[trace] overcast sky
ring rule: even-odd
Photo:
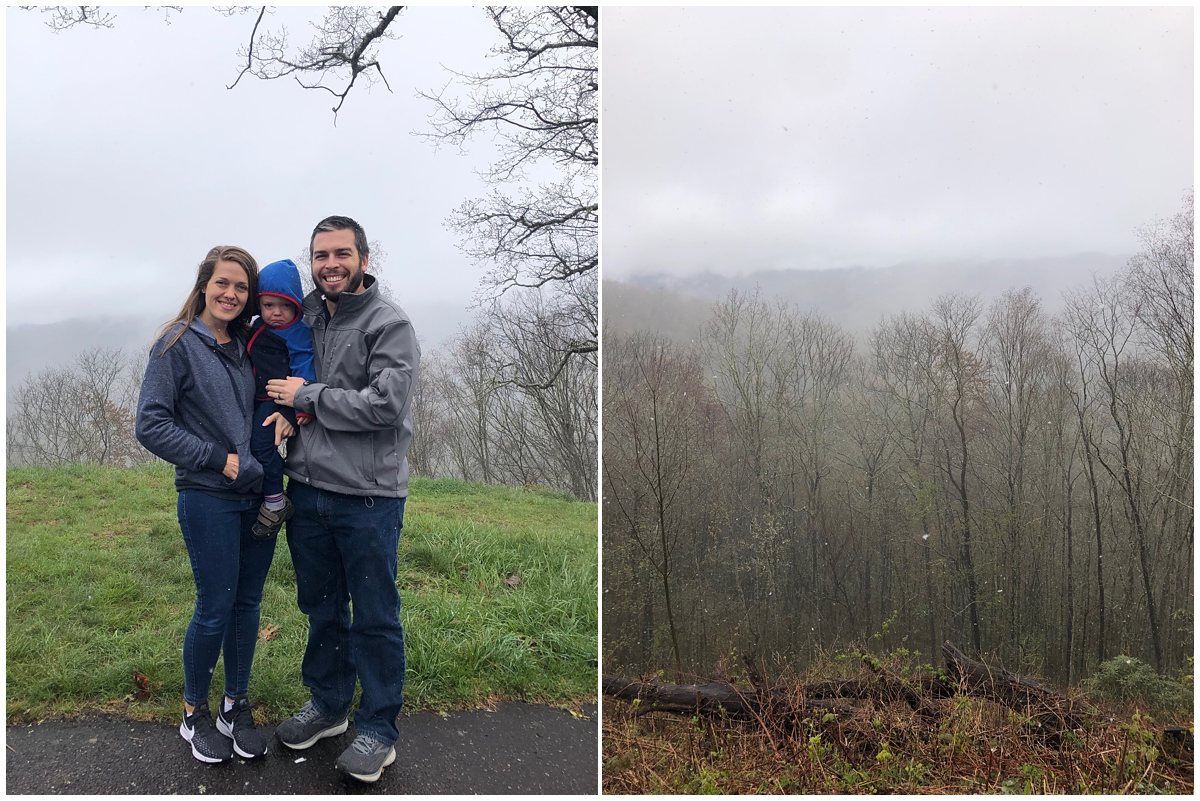
[[[407,8],[393,27],[403,38],[382,44],[379,57],[392,87],[354,88],[334,124],[331,94],[304,90],[290,80],[266,82],[247,77],[229,91],[240,65],[234,53],[249,37],[255,16],[224,17],[209,9],[190,7],[164,24],[162,12],[132,8],[111,9],[118,16],[113,30],[73,29],[55,34],[44,25],[50,15],[7,8],[7,326],[97,315],[171,317],[177,312],[209,247],[232,243],[248,249],[261,264],[302,253],[314,224],[331,213],[354,217],[387,253],[381,271],[427,343],[450,333],[463,321],[482,271],[457,251],[457,238],[442,225],[457,205],[485,191],[475,172],[494,154],[490,140],[475,141],[465,157],[454,148],[438,149],[410,133],[426,129],[432,104],[415,97],[417,90],[441,89],[452,77],[443,67],[469,72],[489,69],[488,51],[499,37],[481,9]],[[263,24],[286,22],[293,42],[307,44],[320,9],[281,9]]]
[[[1053,256],[1082,252],[1135,253],[1134,228],[1177,213],[1193,180],[1193,10],[1189,8],[678,9],[608,8],[603,25],[603,270],[608,279],[659,271],[678,275],[706,268],[725,275],[763,269],[893,265],[902,261]]]

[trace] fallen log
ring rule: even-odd
[[[668,684],[657,678],[647,682],[605,675],[601,681],[604,695],[632,703],[637,702],[639,715],[651,711],[662,711],[685,715],[698,714],[748,720],[765,718],[782,722],[796,723],[808,716],[833,711],[850,711],[850,705],[831,699],[806,699],[802,694],[781,689],[760,689],[740,688],[726,682],[714,681],[701,685],[680,685]]]
[[[1011,707],[1032,703],[1058,703],[1068,700],[1062,693],[1026,678],[997,667],[993,667],[969,658],[948,639],[941,647],[948,673],[964,693],[986,697]]]
[[[754,688],[742,688],[723,680],[687,685],[668,684],[657,678],[646,681],[604,675],[602,685],[604,695],[637,705],[639,714],[657,710],[684,715],[724,716],[744,720],[772,720],[793,725],[806,717],[830,711],[847,712],[854,708],[840,699],[854,699],[884,702],[900,699],[925,718],[943,717],[948,710],[937,702],[962,694],[994,701],[1024,715],[1035,733],[1047,737],[1082,725],[1073,702],[1061,693],[1025,677],[971,659],[948,640],[942,647],[948,678],[927,675],[903,678],[893,674],[865,655],[859,655],[875,676],[863,679],[838,679],[784,687],[769,688],[751,661],[746,666]]]
[[[970,659],[948,639],[942,647],[948,674],[962,694],[989,699],[1026,715],[1034,729],[1043,735],[1056,735],[1067,729],[1079,728],[1082,724],[1075,702],[1058,691],[1023,676]]]

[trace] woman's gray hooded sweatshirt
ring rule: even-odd
[[[182,324],[172,325],[153,346],[137,403],[136,438],[148,451],[176,466],[175,483],[177,490],[198,489],[226,499],[247,499],[262,493],[262,467],[249,452],[255,380],[243,343],[239,338],[237,360],[225,353],[207,327],[197,318],[171,348],[163,350]],[[230,452],[238,454],[239,470],[236,480],[227,479],[222,472]]]

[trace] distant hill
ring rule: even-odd
[[[126,354],[135,356],[148,346],[163,323],[178,312],[178,308],[165,310],[156,317],[109,317],[75,318],[53,323],[11,326],[6,329],[6,398],[31,372],[35,374],[49,367],[64,367],[72,362],[77,354],[90,348],[123,349]],[[423,351],[427,354],[440,348],[444,341],[455,334],[459,327],[470,323],[471,311],[459,304],[443,302],[424,303],[406,302],[401,304],[412,319]]]
[[[1063,291],[1084,286],[1095,273],[1106,277],[1124,267],[1129,257],[1090,253],[1048,258],[938,262],[910,262],[886,268],[853,267],[827,270],[781,270],[761,271],[741,276],[725,276],[706,271],[686,278],[647,273],[623,282],[604,281],[603,309],[606,330],[625,333],[640,329],[658,330],[678,341],[694,339],[712,304],[733,289],[752,293],[757,286],[766,297],[778,297],[805,309],[816,309],[849,332],[861,335],[877,324],[882,317],[904,310],[919,311],[940,294],[947,292],[977,293],[985,305],[1011,287],[1029,286],[1040,296],[1047,312],[1055,313],[1061,308]]]
[[[94,347],[100,347],[112,350],[123,349],[127,355],[136,356],[150,344],[158,328],[172,313],[165,313],[161,319],[135,318],[77,318],[50,324],[28,324],[6,328],[6,395],[22,383],[29,374],[35,374],[46,368],[66,366],[74,360],[76,354]]]

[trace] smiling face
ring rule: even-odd
[[[273,328],[283,328],[290,324],[295,318],[298,310],[293,302],[279,296],[263,294],[259,298],[260,314],[265,324]]]
[[[204,308],[198,316],[211,331],[224,332],[229,324],[240,315],[248,302],[249,294],[249,283],[245,269],[236,262],[222,260],[217,262],[212,275],[204,289]]]
[[[317,233],[312,241],[312,269],[314,282],[329,301],[335,301],[343,292],[358,293],[363,291],[363,275],[369,261],[360,255],[356,246],[354,232],[350,230],[336,230]]]

